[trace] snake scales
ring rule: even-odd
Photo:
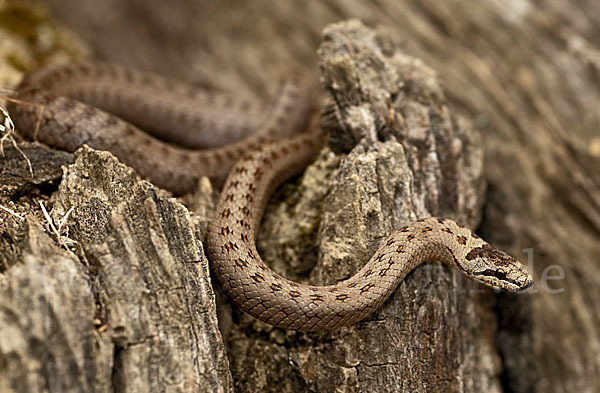
[[[521,263],[502,251],[494,248],[469,230],[448,219],[428,218],[411,223],[390,235],[360,271],[347,280],[328,286],[311,286],[298,284],[275,273],[264,264],[255,247],[256,235],[268,198],[275,187],[287,178],[301,171],[310,163],[320,139],[314,132],[292,135],[307,127],[310,110],[310,96],[300,75],[295,75],[284,84],[276,104],[268,111],[261,105],[234,97],[211,94],[146,73],[108,65],[86,63],[48,68],[26,76],[19,86],[18,100],[43,105],[41,119],[39,106],[11,104],[9,109],[21,133],[45,143],[72,151],[85,143],[95,148],[109,150],[155,184],[181,194],[192,189],[200,175],[206,175],[220,182],[229,174],[207,234],[206,245],[212,271],[229,298],[243,310],[262,321],[282,328],[306,331],[334,329],[361,320],[381,306],[409,272],[422,262],[437,260],[455,267],[468,277],[495,289],[513,292],[529,287],[534,280]],[[203,150],[188,150],[164,143],[130,124],[137,124],[157,137]]]

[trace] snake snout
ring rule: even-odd
[[[493,289],[509,292],[520,292],[533,285],[533,278],[525,266],[518,260],[501,250],[497,249],[486,243],[478,247],[474,248],[466,255],[465,259],[470,262],[472,269],[470,273],[473,279]]]

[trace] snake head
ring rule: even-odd
[[[463,264],[463,270],[467,276],[491,288],[508,292],[516,292],[521,291],[529,287],[533,284],[533,278],[524,265],[519,261],[501,250],[497,249],[486,243],[478,247],[474,248],[465,256],[465,260]]]

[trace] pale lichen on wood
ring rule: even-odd
[[[59,216],[70,210],[70,236],[77,240],[74,250],[79,257],[56,246],[32,217],[26,242],[32,237],[45,243],[44,255],[27,251],[27,243],[21,243],[20,263],[4,273],[0,296],[11,296],[13,300],[2,302],[3,338],[19,333],[24,341],[38,340],[44,345],[34,350],[19,346],[19,354],[15,358],[11,344],[0,345],[0,353],[6,366],[0,376],[3,383],[18,391],[38,391],[39,384],[50,383],[60,391],[105,391],[111,389],[123,391],[151,391],[168,386],[175,391],[231,391],[231,378],[216,318],[214,298],[208,273],[208,264],[191,223],[188,211],[180,204],[158,193],[149,183],[139,180],[131,169],[124,166],[108,153],[97,152],[85,147],[75,153],[75,163],[66,168],[54,201],[53,213]],[[78,274],[68,283],[54,281],[64,276],[38,269],[30,280],[18,277],[31,264],[30,275],[36,268],[66,258],[71,265],[57,265],[53,269],[71,269]],[[28,324],[40,324],[52,315],[51,325],[41,333],[27,328],[24,321],[10,319],[13,313],[27,316]],[[28,367],[32,381],[20,381],[6,372],[19,367]],[[33,368],[37,357],[54,358],[64,368],[44,362]],[[40,296],[49,297],[45,307],[32,307]],[[59,343],[54,342],[58,331],[67,337]],[[46,367],[57,367],[61,373],[51,375]],[[38,286],[36,278],[50,282]],[[72,287],[77,279],[77,292]]]

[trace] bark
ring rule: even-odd
[[[482,191],[481,141],[472,129],[451,115],[434,72],[421,62],[405,55],[396,48],[388,35],[375,33],[357,21],[332,25],[325,29],[319,59],[326,96],[323,124],[330,137],[330,150],[351,150],[334,160],[326,150],[317,161],[317,167],[305,175],[291,199],[265,220],[265,233],[273,238],[259,242],[263,255],[284,272],[281,261],[288,261],[299,270],[311,250],[311,244],[281,243],[281,239],[303,239],[315,237],[318,245],[318,264],[311,270],[309,283],[329,284],[353,275],[376,250],[383,238],[412,219],[433,215],[450,216],[467,225],[478,222]],[[363,391],[374,389],[379,392],[412,391],[499,391],[500,362],[491,339],[495,330],[495,321],[490,309],[491,295],[478,296],[466,292],[458,273],[439,266],[429,265],[417,269],[380,311],[358,324],[335,332],[312,335],[288,334],[278,339],[274,330],[263,325],[250,329],[234,327],[230,332],[232,372],[244,380],[248,391]],[[330,184],[318,194],[311,193],[313,183]],[[320,171],[331,172],[336,161],[340,161],[334,174],[320,175]],[[314,206],[323,203],[316,217]],[[268,332],[270,340],[263,339]]]
[[[136,178],[135,174],[109,154],[85,148],[75,153],[75,163],[65,169],[59,189],[54,195],[52,214],[56,222],[72,208],[68,224],[69,232],[52,239],[36,218],[30,215],[15,232],[25,233],[19,244],[18,262],[5,271],[0,290],[0,325],[3,391],[133,391],[231,391],[231,378],[223,344],[217,325],[214,297],[208,273],[208,264],[186,208],[171,199],[159,196],[153,186]],[[70,253],[54,243],[62,245],[72,245]]]
[[[372,250],[378,236],[400,222],[429,213],[451,215],[472,226],[478,222],[480,204],[475,159],[477,142],[445,114],[444,121],[425,123],[428,137],[415,144],[398,129],[417,130],[405,117],[394,118],[387,110],[405,113],[408,93],[431,93],[410,109],[438,114],[448,97],[450,111],[475,121],[485,152],[484,171],[487,188],[480,232],[488,240],[523,260],[531,256],[537,291],[519,298],[482,293],[456,294],[456,289],[465,287],[450,270],[431,266],[416,270],[380,313],[361,325],[328,335],[298,335],[268,328],[222,306],[221,319],[236,390],[329,391],[439,390],[540,392],[595,391],[600,389],[599,281],[600,223],[598,104],[600,100],[599,5],[594,1],[481,2],[433,1],[221,2],[176,0],[171,2],[111,1],[48,0],[53,12],[89,43],[96,58],[155,70],[209,87],[269,97],[277,85],[272,79],[294,66],[310,71],[317,81],[317,63],[321,67],[327,105],[323,125],[333,136],[329,147],[296,187],[286,187],[277,197],[293,201],[272,207],[260,243],[267,260],[289,260],[292,268],[274,267],[289,277],[323,284],[349,275]],[[78,314],[90,301],[77,278],[65,303],[77,308],[67,320],[62,316],[72,308],[58,308],[62,285],[44,286],[52,292],[39,308],[36,280],[46,280],[44,271],[30,263],[54,260],[36,251],[24,252],[40,242],[39,226],[28,217],[27,225],[2,212],[3,316],[24,315],[44,327],[47,314],[56,319],[52,326],[70,326],[77,314],[88,323],[57,336],[33,329],[27,340],[10,339],[12,351],[2,352],[0,388],[41,385],[7,385],[20,365],[36,365],[31,360],[61,356],[61,344],[75,342],[71,351],[77,364],[95,363],[68,377],[61,389],[70,382],[105,378],[106,370],[147,370],[153,356],[131,355],[121,368],[97,359],[106,346],[77,346],[89,342],[90,314]],[[354,16],[377,28],[377,33],[337,33],[334,45],[315,56],[325,25]],[[423,59],[428,66],[419,66],[423,81],[413,71],[402,74],[420,88],[411,92],[383,63],[399,70],[409,66],[391,54]],[[2,205],[39,214],[34,187],[2,199]],[[274,224],[286,213],[293,216],[326,197],[323,211],[295,218],[296,225]],[[59,267],[74,277],[90,268],[70,256]],[[3,323],[15,338],[30,331],[25,319]],[[443,81],[443,94],[427,80],[433,68]],[[432,149],[439,162],[421,166],[425,149]],[[398,169],[400,177],[389,183],[377,176],[385,171]],[[227,388],[229,378],[224,366],[212,380]],[[153,209],[143,204],[146,220],[159,229]],[[102,331],[98,340],[110,348],[122,348]],[[28,55],[18,69],[33,68],[39,58]],[[165,206],[146,189],[148,205]],[[40,197],[45,198],[53,184],[44,179]],[[36,23],[37,53],[45,42]],[[471,167],[470,179],[452,179],[449,174],[464,174]],[[373,212],[372,219],[361,223],[358,212]],[[451,131],[447,140],[434,133],[440,127]],[[354,223],[351,231],[335,224],[343,220]],[[54,368],[33,375],[64,375]],[[353,183],[343,179],[366,175],[367,180]],[[373,56],[366,73],[363,67],[367,52]],[[119,322],[137,335],[135,324]],[[455,191],[449,184],[473,185]],[[306,245],[317,240],[320,252]],[[143,340],[141,353],[152,345]],[[64,252],[53,246],[54,258]],[[563,271],[563,279],[548,280]],[[206,212],[209,198],[201,197]],[[145,374],[148,384],[155,374]],[[365,237],[351,237],[359,230]]]

